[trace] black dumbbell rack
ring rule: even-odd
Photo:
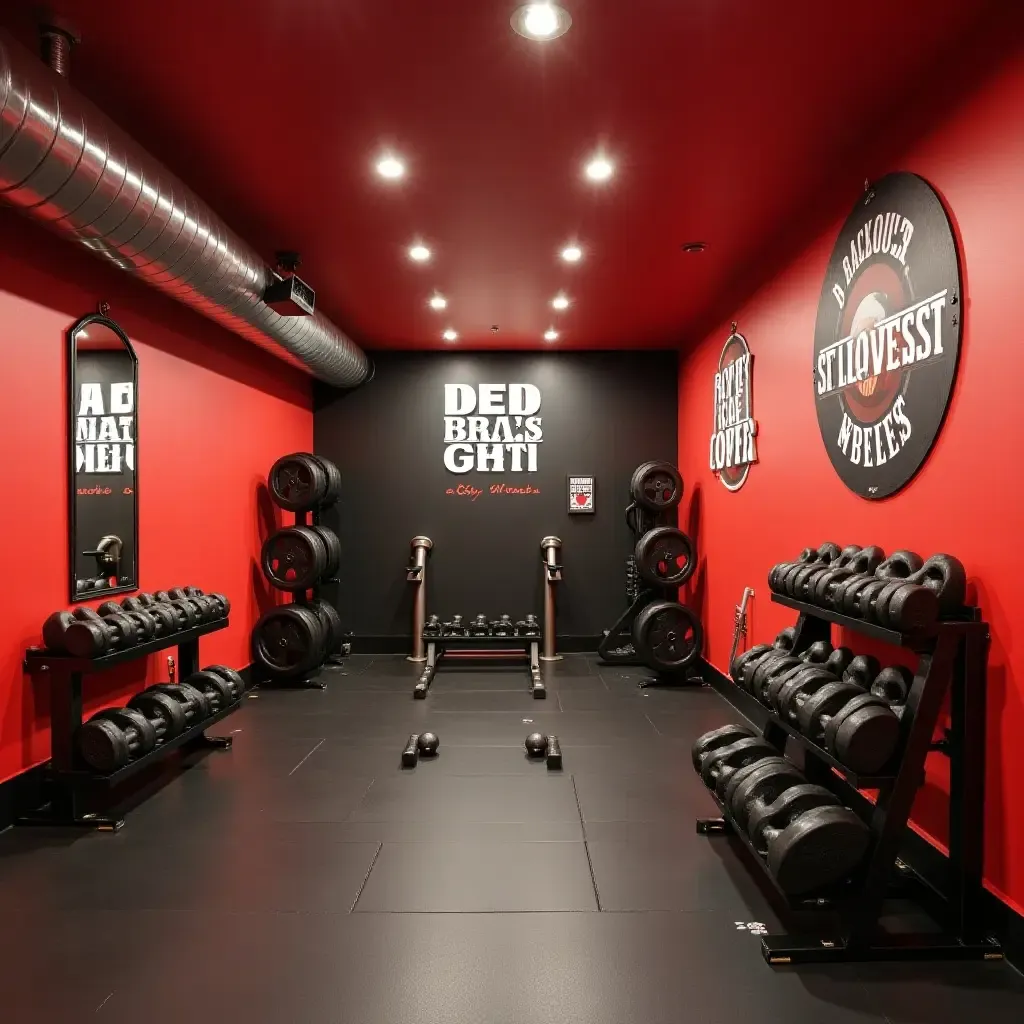
[[[241,699],[181,733],[115,772],[105,775],[83,768],[75,751],[75,736],[82,723],[82,694],[84,677],[177,645],[179,678],[184,680],[199,670],[199,637],[226,628],[229,620],[225,617],[162,636],[137,645],[93,658],[82,658],[51,652],[35,646],[26,650],[23,669],[35,680],[47,679],[49,687],[51,754],[47,777],[50,804],[38,812],[18,819],[19,824],[83,827],[115,832],[124,824],[122,817],[96,812],[95,808],[104,792],[162,758],[169,751],[186,745],[226,749],[232,745],[231,737],[207,737],[204,730],[238,709]]]
[[[808,782],[825,787],[867,823],[873,836],[859,873],[834,894],[808,900],[790,900],[781,892],[762,858],[719,800],[722,818],[697,820],[697,831],[702,834],[731,833],[745,845],[790,913],[808,923],[807,935],[769,935],[762,939],[762,953],[769,964],[879,960],[1002,959],[1000,945],[983,934],[981,917],[987,653],[989,628],[977,608],[966,608],[957,620],[944,620],[926,632],[903,633],[801,602],[775,593],[771,600],[800,612],[792,650],[798,654],[817,641],[829,641],[833,624],[915,652],[920,659],[901,719],[900,743],[891,763],[877,776],[858,775],[738,686],[709,672],[710,685],[762,732],[764,739],[783,753],[788,745],[800,756]],[[949,864],[947,891],[940,894],[899,858],[915,795],[925,778],[925,758],[936,749],[950,759]],[[943,933],[889,935],[879,925],[885,899],[897,895],[915,897],[943,923]],[[941,709],[948,694],[951,725],[944,740],[933,741]],[[878,790],[875,801],[862,794],[862,789]]]
[[[423,670],[414,687],[414,696],[419,699],[426,697],[436,672],[445,658],[449,660],[503,660],[524,661],[528,663],[529,689],[535,699],[546,699],[546,687],[541,674],[539,658],[543,642],[542,631],[532,636],[519,635],[497,636],[493,635],[471,636],[446,635],[432,636],[424,633],[423,638],[426,648],[426,660]]]
[[[254,663],[253,670],[260,688],[303,689],[316,689],[325,690],[327,684],[322,680],[313,676],[290,679],[278,679],[270,677],[265,672],[260,672]],[[290,603],[306,605],[322,597],[322,586],[329,584],[336,584],[340,582],[337,578],[318,581],[309,591],[290,592]],[[295,526],[321,526],[320,508],[309,511],[295,512]]]

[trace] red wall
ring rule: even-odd
[[[1024,264],[1024,58],[1018,57],[937,118],[939,126],[893,160],[889,170],[908,170],[924,176],[942,194],[959,233],[965,274],[965,330],[959,376],[945,426],[921,472],[903,492],[886,501],[868,502],[848,491],[833,470],[820,440],[811,387],[813,336],[818,297],[835,237],[856,197],[851,194],[834,209],[836,221],[801,254],[729,315],[683,359],[680,375],[679,459],[690,498],[689,519],[697,534],[703,567],[690,588],[708,629],[707,658],[726,671],[735,609],[745,585],[756,589],[748,644],[768,641],[795,616],[770,602],[766,576],[771,565],[827,540],[953,554],[965,562],[977,601],[991,625],[985,875],[991,888],[1019,908],[1024,907],[1024,667],[1021,663],[1024,599],[1024,544],[1021,539],[1023,487],[1018,438],[1024,368],[1020,302]],[[754,414],[759,424],[759,459],[741,492],[730,494],[707,469],[714,377],[719,355],[733,318],[750,343],[754,358]],[[915,808],[915,822],[942,841],[943,759],[933,754],[928,781]]]
[[[139,421],[140,585],[148,591],[184,584],[225,593],[232,600],[231,627],[201,640],[202,663],[221,661],[240,668],[248,663],[248,634],[265,591],[254,586],[254,564],[273,513],[257,496],[269,466],[281,453],[312,447],[311,393],[307,379],[265,353],[6,210],[0,212],[0,386],[7,409],[0,447],[4,499],[0,504],[0,536],[5,537],[4,580],[0,602],[0,782],[49,756],[45,692],[21,672],[22,651],[39,641],[41,624],[50,612],[67,606],[67,501],[65,429],[64,332],[78,316],[94,311],[102,298],[133,341],[139,360]],[[171,649],[110,678],[98,675],[85,684],[88,706],[117,702],[144,682],[166,677],[165,658]]]

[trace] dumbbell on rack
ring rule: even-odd
[[[516,623],[516,634],[525,637],[540,637],[541,633],[540,625],[538,620],[536,614],[531,613],[526,615],[524,620],[521,620]]]
[[[491,635],[491,627],[485,614],[481,613],[476,616],[469,626],[467,632],[470,637],[485,637]]]
[[[802,773],[775,749],[743,726],[729,725],[706,734],[697,740],[692,750],[693,764],[707,786],[714,789],[736,828],[748,835],[756,852],[765,859],[769,871],[786,895],[797,896],[827,889],[847,879],[862,861],[871,838],[867,825],[852,811],[840,805],[834,795],[822,787],[808,784]]]
[[[44,623],[42,631],[44,644],[48,650],[77,657],[88,658],[134,646],[139,642],[138,626],[125,614],[113,613],[102,616],[91,608],[79,607],[72,612],[62,611],[51,614]]]

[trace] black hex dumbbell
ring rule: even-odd
[[[824,890],[848,878],[864,858],[869,844],[870,832],[866,824],[852,811],[840,805],[828,790],[808,784],[800,772],[782,758],[747,768],[743,779],[729,785],[728,806],[736,822],[744,828],[756,849],[767,859],[770,872],[787,895],[795,896]]]
[[[130,761],[143,756],[155,748],[161,734],[147,716],[137,709],[129,708],[109,708],[94,715],[79,728],[76,737],[76,745],[80,757],[91,769],[103,774],[109,774],[127,765]]]
[[[441,638],[443,627],[438,615],[432,613],[424,623],[423,632],[423,636],[431,638]]]
[[[204,693],[187,683],[175,684],[156,684],[137,694],[130,700],[128,706],[140,711],[153,721],[160,720],[164,723],[164,739],[171,739],[185,729],[195,726],[210,715],[210,705]]]
[[[97,610],[101,617],[124,615],[131,621],[135,629],[137,642],[142,643],[153,638],[158,635],[159,625],[156,618],[144,610],[130,610],[113,601],[108,601],[100,605]]]
[[[491,628],[489,623],[485,614],[481,613],[476,616],[468,628],[468,635],[474,637],[483,637],[491,635]]]
[[[491,635],[503,637],[510,637],[514,635],[515,631],[515,627],[509,615],[503,613],[498,620],[491,621],[489,625],[490,627]]]
[[[51,614],[44,623],[42,632],[45,646],[49,650],[79,657],[88,658],[135,645],[137,641],[136,625],[124,614],[114,614],[103,617],[91,608],[79,607],[73,612],[62,611]]]

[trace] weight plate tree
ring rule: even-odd
[[[255,669],[267,681],[322,688],[324,683],[314,678],[327,661],[347,651],[344,628],[335,608],[321,595],[321,585],[337,581],[342,555],[341,542],[335,533],[320,523],[320,511],[338,502],[341,486],[341,473],[331,461],[301,451],[278,458],[268,474],[268,487],[275,504],[296,514],[296,525],[277,530],[262,544],[261,569],[273,587],[291,595],[292,604],[269,609],[254,626],[250,644]]]

